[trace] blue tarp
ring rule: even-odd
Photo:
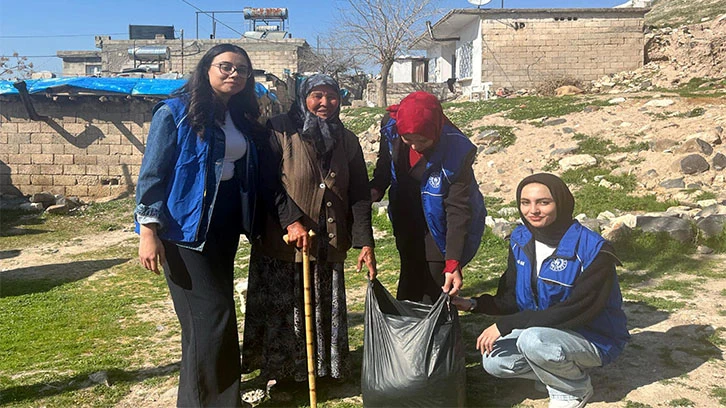
[[[113,78],[79,77],[64,77],[60,78],[25,80],[29,94],[44,93],[48,92],[53,93],[54,89],[69,87],[88,91],[139,96],[167,96],[185,84],[186,79],[136,78],[127,78],[123,77]],[[18,90],[14,87],[12,81],[0,81],[0,95],[19,94]],[[257,83],[255,89],[258,98],[267,95],[272,101],[277,101],[276,95],[270,93],[264,85]]]

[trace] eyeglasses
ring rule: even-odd
[[[231,75],[236,72],[237,72],[240,77],[248,78],[252,75],[252,71],[249,67],[245,65],[235,66],[234,64],[227,62],[222,62],[217,64],[211,64],[214,66],[218,67],[221,74],[226,75]]]

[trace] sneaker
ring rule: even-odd
[[[595,393],[591,387],[584,396],[578,399],[562,400],[556,400],[550,399],[549,408],[582,408],[586,406],[588,402]]]

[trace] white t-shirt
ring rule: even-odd
[[[223,181],[231,179],[234,175],[234,162],[244,156],[247,150],[247,141],[241,132],[235,127],[230,114],[227,110],[225,117],[225,122],[221,126],[222,129],[225,135],[225,153],[221,180]]]
[[[557,247],[551,247],[544,243],[535,240],[535,244],[536,270],[538,276],[543,261],[553,254]]]

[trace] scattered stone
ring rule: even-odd
[[[705,255],[714,253],[714,250],[711,248],[707,246],[703,245],[698,245],[696,250],[698,254],[700,254]]]
[[[588,113],[594,112],[600,110],[601,108],[600,106],[594,105],[587,105],[583,110],[583,112]]]
[[[686,140],[695,139],[700,139],[712,145],[718,145],[722,143],[721,136],[721,132],[717,129],[713,129],[708,131],[700,132],[693,134],[687,137]]]
[[[569,85],[564,85],[566,86],[562,86],[555,89],[555,95],[558,96],[563,96],[581,94],[585,91],[575,86]]]
[[[702,232],[705,238],[710,238],[720,236],[724,232],[724,228],[726,224],[726,215],[722,215],[711,215],[697,221],[696,224],[697,228]]]
[[[637,220],[637,227],[641,229],[645,232],[659,233],[662,232],[668,233],[671,237],[681,242],[690,242],[694,238],[693,234],[693,230],[689,221],[681,218],[664,216],[639,216]]]
[[[605,160],[612,163],[620,163],[626,160],[628,156],[627,153],[616,153],[605,156]]]
[[[685,183],[683,178],[679,178],[675,179],[672,179],[666,180],[660,183],[659,186],[669,189],[681,189],[685,188]]]
[[[45,209],[46,208],[55,204],[56,198],[53,194],[46,192],[39,192],[41,193],[36,193],[31,196],[30,201],[32,203],[41,203]]]
[[[481,132],[473,138],[472,142],[478,145],[484,145],[488,146],[492,144],[501,140],[501,135],[497,130],[489,129]]]
[[[600,221],[596,219],[587,218],[579,221],[584,226],[592,231],[599,233],[600,233],[601,222]]]
[[[559,125],[567,122],[567,120],[563,118],[554,118],[556,119],[551,119],[543,121],[542,124],[544,126],[550,126]]]
[[[573,128],[569,127],[563,127],[562,130],[563,133],[567,134],[571,134],[575,132],[575,130]]]
[[[709,157],[713,152],[713,147],[706,142],[698,138],[693,138],[686,141],[674,150],[678,153],[702,153]]]
[[[46,213],[53,214],[61,215],[66,214],[68,213],[70,209],[68,205],[64,203],[60,204],[52,205],[46,208]]]
[[[676,102],[670,99],[656,99],[648,102],[644,104],[644,106],[649,107],[667,107],[672,105]]]
[[[609,241],[613,242],[617,242],[625,239],[632,234],[632,229],[623,222],[616,222],[611,224],[611,226],[603,228],[601,233],[602,237]]]
[[[563,172],[564,171],[576,168],[593,166],[597,164],[597,159],[590,155],[586,155],[583,154],[579,155],[575,155],[563,158],[564,159],[559,160],[559,165]]]
[[[678,145],[678,142],[672,139],[663,138],[665,139],[661,139],[654,141],[656,142],[651,143],[651,150],[657,152],[662,152],[671,151],[674,147]]]
[[[718,201],[714,199],[708,199],[706,200],[700,200],[696,202],[696,205],[702,209],[707,208],[712,206],[716,206],[718,205]]]
[[[709,170],[710,166],[706,160],[701,156],[697,154],[691,154],[680,160],[680,168],[683,173],[689,175],[702,173]]]
[[[107,372],[105,371],[98,371],[100,372],[96,372],[89,375],[89,378],[93,383],[98,384],[103,384],[110,387],[110,384]]]
[[[720,171],[726,168],[726,155],[723,154],[719,152],[712,158],[712,163],[714,170]]]
[[[564,148],[560,148],[552,150],[550,153],[551,156],[561,156],[568,155],[575,152],[579,150],[579,146],[574,146],[572,147]]]
[[[608,99],[608,103],[613,104],[618,104],[622,103],[626,101],[626,98],[622,97],[617,97],[609,100]]]

